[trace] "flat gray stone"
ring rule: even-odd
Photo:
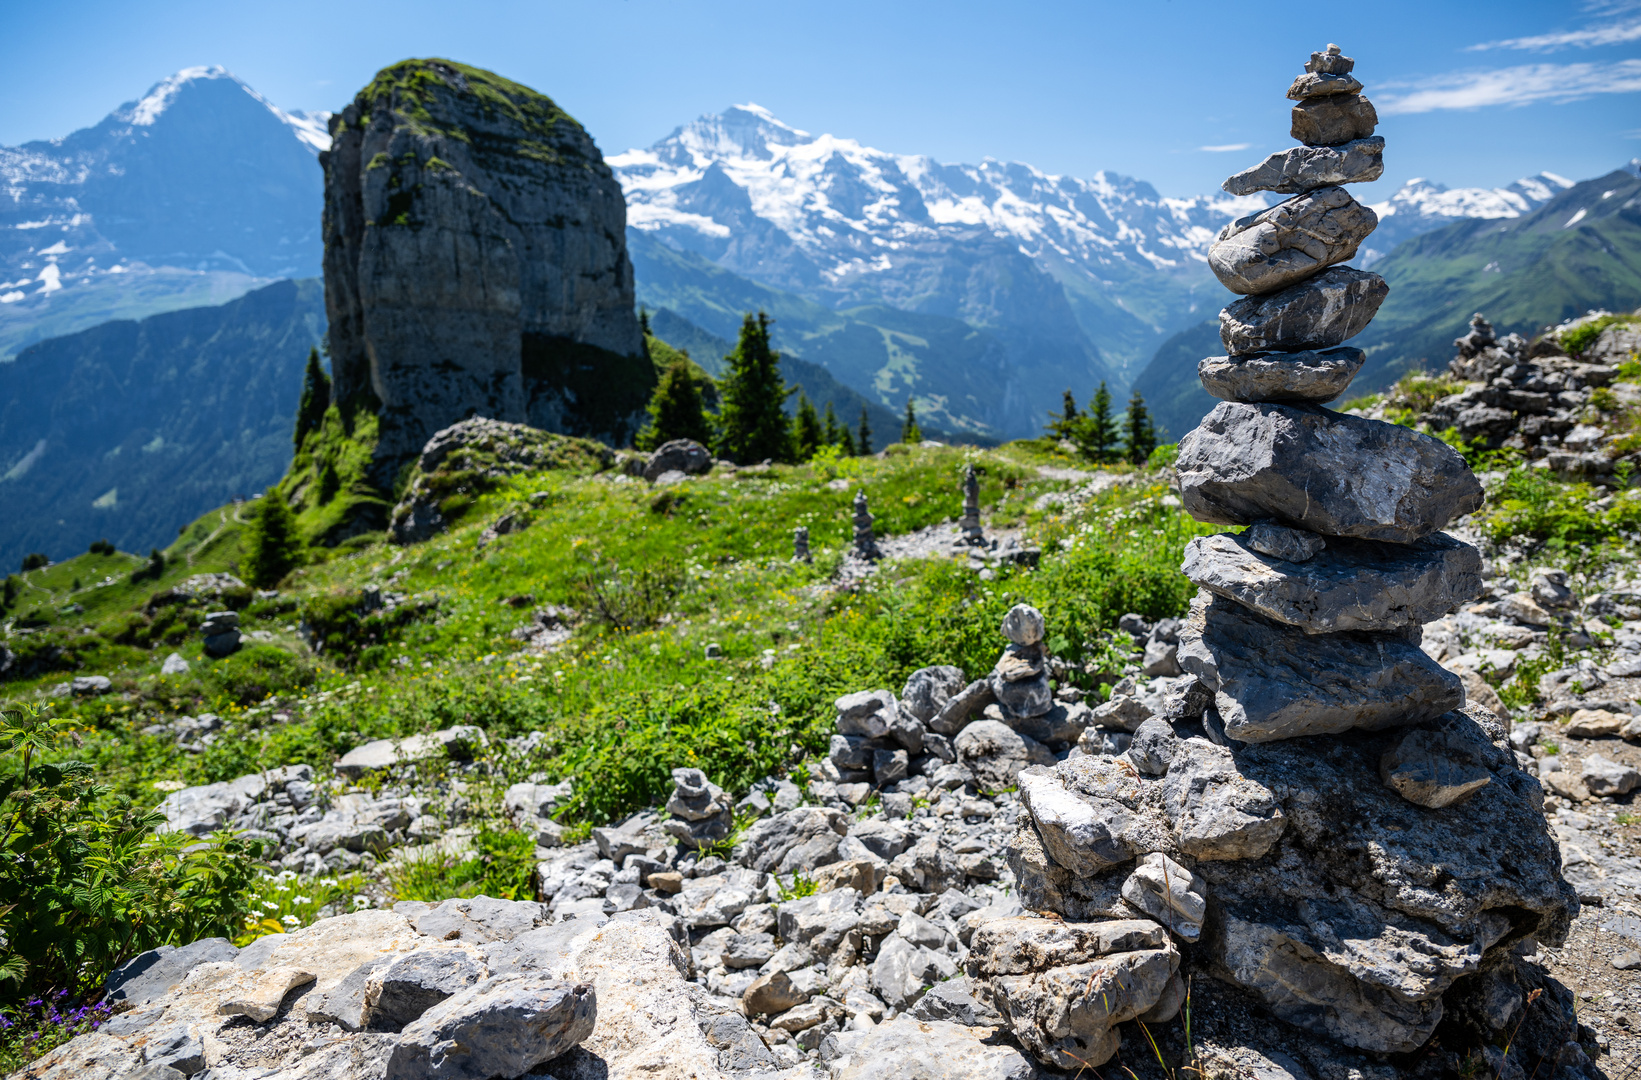
[[[196,967],[205,963],[235,960],[240,950],[225,938],[205,938],[182,947],[164,946],[142,953],[121,965],[110,974],[105,985],[106,1000],[111,1003],[135,1003],[162,995],[176,986]]]
[[[1240,294],[1262,294],[1278,290],[1353,257],[1362,241],[1377,227],[1377,215],[1339,186],[1326,186],[1298,195],[1265,210],[1232,221],[1223,228],[1207,253],[1209,265],[1225,288]]]
[[[1015,731],[1001,721],[982,720],[968,724],[953,741],[959,762],[973,772],[976,785],[983,791],[999,791],[1013,787],[1019,771],[1033,764],[1053,764],[1054,756],[1042,744]]]
[[[1299,564],[1256,551],[1244,536],[1229,534],[1195,538],[1187,545],[1182,571],[1193,583],[1267,617],[1315,635],[1355,630],[1374,631],[1404,629],[1431,622],[1481,593],[1481,556],[1474,548],[1439,532],[1407,545],[1336,537],[1312,558]]]
[[[1263,617],[1231,601],[1202,590],[1192,604],[1181,637],[1180,662],[1215,692],[1215,704],[1229,739],[1255,743],[1351,730],[1410,726],[1433,718],[1464,704],[1461,677],[1444,669],[1413,643],[1395,635],[1352,632],[1312,635]]]
[[[973,681],[952,696],[928,722],[929,729],[939,735],[954,736],[973,719],[981,715],[984,709],[996,701],[989,675]]]
[[[1143,856],[1122,886],[1122,897],[1132,905],[1158,921],[1183,940],[1193,942],[1200,936],[1206,913],[1208,886],[1199,875],[1160,852],[1152,852]]]
[[[1356,348],[1341,347],[1325,350],[1229,357],[1221,356],[1205,358],[1199,362],[1198,373],[1204,387],[1212,396],[1225,400],[1253,403],[1272,401],[1300,401],[1322,403],[1333,400],[1343,394],[1365,360],[1365,352]]]
[[[1380,757],[1379,770],[1384,783],[1410,802],[1433,809],[1439,809],[1461,802],[1492,781],[1492,773],[1462,730],[1454,726],[1441,726],[1434,729],[1419,728],[1406,732]]]
[[[987,1032],[944,1020],[921,1020],[909,1015],[901,1015],[865,1030],[849,1029],[828,1037],[831,1056],[829,1064],[832,1080],[1033,1080],[1041,1074],[1018,1048],[989,1037]]]
[[[393,963],[395,956],[389,955],[374,958],[363,963],[323,995],[314,995],[318,999],[304,1005],[307,1019],[314,1023],[334,1023],[350,1032],[362,1030],[367,1025],[369,1013],[367,999],[368,985],[371,977]]]
[[[1241,542],[1253,551],[1292,563],[1303,563],[1313,558],[1326,548],[1326,541],[1320,536],[1306,530],[1296,529],[1267,522],[1261,522],[1251,526],[1241,534]]]
[[[1320,96],[1348,94],[1358,94],[1363,87],[1361,82],[1347,72],[1331,72],[1318,70],[1306,72],[1295,79],[1287,93],[1287,97],[1292,100],[1303,100]]]
[[[371,1029],[396,1031],[415,1020],[433,1006],[479,982],[485,974],[481,965],[467,954],[451,950],[424,950],[403,955],[371,980],[372,989],[367,995],[367,1023]]]
[[[1232,357],[1271,352],[1291,352],[1332,349],[1365,329],[1388,294],[1389,287],[1379,275],[1346,267],[1336,267],[1270,294],[1235,301],[1219,312],[1221,341]]]
[[[1373,136],[1352,141],[1339,146],[1298,147],[1272,154],[1260,164],[1228,178],[1222,184],[1223,189],[1233,195],[1246,195],[1261,191],[1295,194],[1331,185],[1370,182],[1382,176],[1384,137]]]
[[[547,918],[544,905],[533,901],[513,901],[482,896],[468,898],[453,898],[441,902],[414,920],[419,933],[441,940],[460,940],[471,943],[481,943],[511,939],[543,925]]]
[[[404,1030],[389,1060],[384,1080],[489,1080],[495,1076],[517,1077],[571,1050],[593,1033],[597,1013],[595,993],[592,984],[574,984],[530,974],[516,974],[492,979],[435,1005]]]
[[[1180,442],[1176,467],[1184,509],[1198,521],[1241,526],[1268,520],[1322,534],[1410,543],[1481,507],[1484,497],[1482,487],[1457,451],[1438,440],[1398,425],[1332,412],[1318,406],[1221,402]]]
[[[1301,100],[1293,107],[1291,115],[1291,137],[1309,146],[1336,146],[1373,136],[1377,122],[1376,110],[1368,99],[1358,94],[1331,94]]]

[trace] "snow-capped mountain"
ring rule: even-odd
[[[1424,178],[1407,181],[1389,200],[1370,206],[1379,216],[1379,225],[1359,254],[1357,265],[1368,266],[1411,237],[1466,219],[1502,219],[1520,217],[1533,211],[1576,183],[1551,172],[1542,172],[1500,188],[1450,188]]]
[[[68,332],[117,315],[134,316],[196,303],[222,302],[265,280],[320,273],[323,178],[316,154],[328,145],[327,114],[291,113],[272,104],[221,67],[195,67],[178,72],[92,127],[58,138],[0,150],[0,360],[34,339]]]
[[[1261,198],[1164,199],[1146,182],[1103,171],[1088,179],[1052,175],[1023,163],[944,164],[925,156],[896,154],[833,135],[811,135],[748,103],[686,124],[646,150],[631,150],[607,159],[628,192],[629,226],[676,249],[694,252],[745,278],[836,308],[874,304],[956,319],[992,334],[1007,352],[989,416],[973,419],[994,432],[1016,435],[1038,431],[1044,403],[1069,386],[1085,398],[1102,379],[1120,391],[1167,335],[1196,321],[1223,293],[1206,269],[1205,247],[1225,221],[1268,204]],[[931,406],[943,388],[900,377],[895,384]]]

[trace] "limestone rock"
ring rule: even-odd
[[[1401,426],[1333,412],[1314,406],[1221,402],[1180,442],[1177,466],[1181,496],[1186,511],[1199,521],[1237,525],[1269,520],[1323,534],[1410,543],[1481,507],[1482,487],[1456,451],[1440,441]]]
[[[1032,1062],[1015,1047],[990,1037],[989,1028],[975,1028],[943,1020],[922,1020],[908,1014],[868,1028],[844,1031],[828,1038],[833,1055],[829,1063],[832,1080],[1034,1080],[1040,1074]]]
[[[993,720],[982,720],[970,724],[960,732],[954,742],[959,762],[971,770],[977,785],[983,790],[1003,790],[1014,786],[1019,771],[1033,764],[1052,764],[1055,758],[1043,745],[1018,733],[1002,722]]]
[[[929,731],[948,736],[954,736],[973,719],[981,714],[985,708],[996,701],[989,676],[975,680],[953,695],[928,722]]]
[[[531,901],[511,901],[482,896],[468,898],[454,898],[439,902],[414,919],[418,932],[438,940],[458,940],[472,944],[511,940],[544,925],[548,916],[542,904]]]
[[[1365,360],[1365,353],[1349,346],[1325,350],[1229,357],[1208,357],[1199,362],[1198,373],[1204,387],[1213,396],[1224,400],[1244,402],[1295,401],[1325,403],[1343,394]]]
[[[900,708],[921,723],[929,724],[969,683],[962,669],[947,665],[919,669],[909,676],[900,698]]]
[[[1090,875],[1134,858],[1134,850],[1120,835],[1122,822],[1129,815],[1118,800],[1084,797],[1068,790],[1057,775],[1028,771],[1019,774],[1019,789],[1022,802],[1032,815],[1044,847],[1055,862],[1077,875]]]
[[[278,967],[259,973],[256,979],[249,987],[227,997],[220,1002],[216,1011],[218,1015],[228,1016],[243,1015],[257,1023],[262,1023],[276,1016],[285,996],[293,989],[314,982],[314,973],[294,968]]]
[[[1379,275],[1346,267],[1336,267],[1269,294],[1246,297],[1223,308],[1219,315],[1221,340],[1231,357],[1270,352],[1296,352],[1331,349],[1363,331],[1388,294],[1389,287]]]
[[[1313,52],[1310,59],[1305,65],[1305,72],[1338,75],[1348,74],[1354,70],[1354,59],[1343,55],[1340,47],[1334,43],[1329,43],[1324,49]]]
[[[638,423],[654,377],[635,314],[633,276],[625,245],[625,206],[621,188],[583,127],[545,96],[480,70],[439,60],[409,60],[387,69],[330,121],[332,144],[320,158],[325,171],[325,283],[336,401],[346,402],[369,390],[382,402],[378,460],[398,463],[418,453],[433,431],[473,414],[573,434],[601,434],[620,446]]]
[[[676,439],[663,444],[649,456],[642,473],[644,479],[654,482],[663,474],[669,472],[681,472],[687,475],[697,475],[710,471],[713,461],[711,453],[704,446],[690,439]]]
[[[487,1080],[495,1076],[519,1076],[573,1048],[593,1033],[597,1017],[596,996],[592,985],[567,983],[532,974],[516,974],[491,979],[435,1005],[404,1030],[388,1062],[385,1080]]]
[[[795,988],[789,975],[782,970],[759,977],[744,991],[742,999],[744,1009],[749,1016],[780,1014],[808,1000],[809,994]]]
[[[1206,916],[1208,887],[1201,877],[1159,851],[1144,856],[1124,883],[1122,889],[1123,898],[1188,942],[1198,940]]]
[[[1262,294],[1278,290],[1315,274],[1329,266],[1349,260],[1378,223],[1376,213],[1354,200],[1343,187],[1329,186],[1309,191],[1255,214],[1231,221],[1223,228],[1207,253],[1209,265],[1224,286],[1238,294]]]
[[[1372,729],[1414,725],[1463,704],[1462,682],[1413,644],[1394,635],[1353,632],[1312,635],[1266,618],[1221,597],[1199,591],[1182,633],[1181,664],[1215,692],[1215,704],[1229,739],[1256,743],[1363,728]]]
[[[1196,737],[1179,743],[1163,784],[1165,805],[1180,851],[1200,861],[1230,861],[1259,858],[1272,848],[1286,829],[1287,820],[1273,792],[1264,784],[1243,774],[1231,750]]]
[[[471,758],[477,749],[487,745],[488,740],[483,730],[473,725],[459,725],[449,728],[396,740],[388,739],[373,740],[352,749],[337,762],[335,770],[345,776],[358,776],[370,771],[390,768],[396,765],[445,756],[459,760]]]
[[[1382,176],[1384,139],[1378,136],[1355,140],[1338,146],[1303,146],[1272,154],[1261,164],[1229,177],[1222,186],[1228,193],[1239,196],[1268,191],[1284,194],[1296,194],[1333,185],[1370,182]],[[1348,93],[1360,89],[1359,84]]]
[[[837,699],[837,730],[843,734],[875,739],[886,737],[895,725],[898,705],[892,693],[886,690],[856,692]]]
[[[1378,120],[1376,111],[1368,99],[1357,94],[1330,94],[1301,100],[1292,108],[1291,137],[1309,146],[1336,146],[1372,136]]]
[[[1492,774],[1485,760],[1479,760],[1471,741],[1452,729],[1438,726],[1435,730],[1421,728],[1406,732],[1380,757],[1379,768],[1381,777],[1388,786],[1413,803],[1437,809],[1460,802],[1491,782]]]
[[[367,1022],[375,1030],[396,1031],[415,1020],[436,1004],[476,984],[484,975],[483,966],[464,952],[453,950],[418,950],[399,959],[369,980],[366,996]]]
[[[1033,607],[1021,604],[1013,606],[1003,619],[1002,632],[1011,642],[1020,646],[1036,646],[1043,640],[1045,627],[1043,617],[1039,611]]]
[[[1625,795],[1641,784],[1641,773],[1631,766],[1611,760],[1600,754],[1592,754],[1583,759],[1580,776],[1591,794],[1598,797]]]
[[[206,963],[234,960],[239,951],[226,938],[206,938],[181,947],[164,946],[142,953],[121,965],[109,975],[104,988],[105,1000],[116,1005],[139,1003],[166,993],[181,983],[194,968]]]
[[[1326,542],[1318,535],[1305,530],[1295,529],[1266,522],[1261,522],[1248,527],[1241,536],[1241,542],[1252,551],[1291,563],[1303,563],[1313,558],[1326,548]]]
[[[1348,73],[1332,73],[1319,71],[1306,73],[1296,78],[1286,95],[1293,100],[1301,100],[1321,96],[1348,94],[1353,95],[1359,93],[1363,87],[1360,81]]]
[[[1193,539],[1187,546],[1182,571],[1193,583],[1267,617],[1314,634],[1353,630],[1374,631],[1405,629],[1433,621],[1482,592],[1481,557],[1475,548],[1436,532],[1411,544],[1390,544],[1378,541],[1334,538],[1322,552],[1298,564],[1255,551],[1243,535],[1225,534]]]

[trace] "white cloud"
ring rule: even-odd
[[[1542,64],[1464,72],[1434,77],[1421,83],[1385,84],[1392,93],[1376,102],[1380,115],[1407,115],[1447,109],[1469,109],[1499,105],[1519,106],[1539,102],[1566,103],[1599,94],[1641,92],[1641,58],[1608,63]]]
[[[1496,49],[1509,49],[1546,52],[1570,47],[1587,48],[1626,43],[1641,40],[1641,17],[1599,27],[1495,41],[1469,46],[1466,51],[1484,51]]]
[[[1249,149],[1252,143],[1241,143],[1218,145],[1207,145],[1198,147],[1198,151],[1216,153],[1238,151]]]

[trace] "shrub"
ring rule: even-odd
[[[92,542],[88,549],[89,553],[97,555],[110,556],[116,553],[116,548],[112,543],[105,539],[101,539]]]
[[[50,564],[49,558],[44,553],[31,553],[26,555],[22,561],[21,570],[26,572],[45,567]]]
[[[215,665],[210,677],[227,697],[246,705],[262,700],[270,695],[286,693],[311,686],[317,677],[314,665],[306,659],[273,645],[254,645],[240,650]]]
[[[671,610],[689,583],[684,569],[676,563],[662,562],[644,565],[635,570],[613,563],[608,568],[594,567],[586,571],[575,587],[578,603],[596,621],[623,632],[653,627]]]
[[[145,565],[133,571],[130,575],[130,581],[134,584],[139,584],[144,581],[151,580],[157,581],[164,573],[166,565],[165,557],[157,548],[153,548]]]
[[[245,897],[258,847],[227,835],[203,843],[189,834],[154,832],[165,819],[159,811],[136,808],[128,799],[109,797],[85,762],[48,760],[78,740],[69,723],[24,705],[20,710],[0,713],[0,751],[10,770],[0,777],[0,871],[0,978],[12,984],[19,997],[53,990],[80,995],[96,987],[117,964],[145,949],[231,932],[243,922]]]
[[[285,500],[275,492],[269,492],[249,517],[249,522],[241,540],[244,552],[243,567],[250,584],[262,588],[271,588],[302,563],[302,546],[295,518]]]

